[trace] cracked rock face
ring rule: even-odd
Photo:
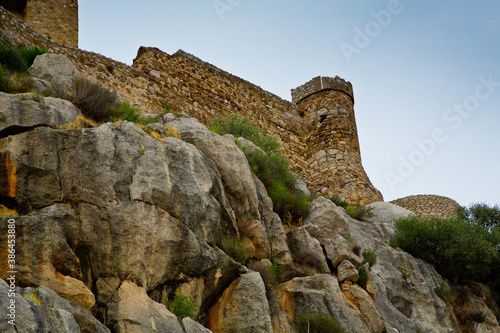
[[[0,217],[3,226],[10,217],[16,219],[16,265],[18,287],[18,294],[28,296],[37,292],[45,303],[38,304],[20,296],[19,313],[28,318],[18,326],[18,331],[61,332],[295,332],[294,323],[299,316],[324,315],[333,317],[349,332],[460,332],[453,311],[433,292],[444,280],[430,265],[388,245],[396,219],[411,212],[394,205],[381,202],[372,204],[374,216],[369,223],[355,220],[322,196],[315,199],[302,226],[289,225],[286,233],[263,184],[251,171],[244,155],[231,136],[221,137],[188,116],[170,118],[167,126],[176,127],[184,141],[171,137],[155,140],[134,123],[123,122],[82,129],[56,129],[60,124],[76,117],[73,108],[60,100],[43,99],[44,107],[37,109],[31,101],[14,100],[0,94],[10,105],[0,114],[11,123],[0,134],[0,204],[8,208],[8,216]],[[467,295],[471,307],[463,306],[463,313],[485,312],[486,322],[477,327],[490,331],[498,328],[497,309],[491,306],[493,297],[487,287],[477,284]],[[192,299],[192,317],[177,318],[169,306],[178,295]],[[227,255],[232,249],[225,241],[229,236],[246,249],[241,264]],[[358,254],[364,249],[375,250],[379,257],[370,268]],[[7,232],[0,234],[0,258],[8,257]],[[5,312],[7,285],[0,280],[0,304]],[[366,286],[358,286],[360,267],[367,272]],[[0,278],[6,279],[6,261],[0,260]],[[26,115],[17,115],[12,109],[26,107]]]

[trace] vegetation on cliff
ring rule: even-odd
[[[500,207],[496,206],[491,207],[485,204],[474,204],[466,208],[460,208],[458,217],[451,219],[439,219],[435,218],[425,219],[415,216],[404,217],[395,222],[396,232],[392,242],[411,254],[433,264],[439,272],[452,281],[462,283],[468,283],[472,281],[486,283],[490,285],[499,292],[500,278]]]
[[[290,218],[294,221],[298,221],[304,217],[307,212],[310,201],[310,197],[295,191],[293,186],[296,181],[296,177],[289,169],[288,163],[281,153],[281,146],[277,137],[270,135],[266,135],[249,119],[241,115],[233,113],[227,116],[220,116],[215,118],[210,129],[220,135],[231,134],[237,138],[242,137],[251,141],[261,149],[250,149],[245,147],[241,147],[247,158],[251,169],[264,184],[273,203],[274,207],[274,211],[284,219]]]

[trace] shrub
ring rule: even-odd
[[[0,43],[0,64],[5,68],[12,72],[16,72],[25,73],[32,64],[37,56],[46,53],[46,50],[36,47],[32,48],[28,48],[16,46],[6,43]]]
[[[249,119],[237,114],[232,114],[228,116],[219,116],[212,123],[211,130],[221,135],[227,134],[231,134],[237,137],[244,137],[254,143],[263,150],[258,150],[243,148],[242,149],[246,156],[252,171],[264,184],[271,199],[272,199],[274,211],[283,219],[289,217],[293,220],[298,221],[306,214],[309,207],[310,197],[294,191],[293,186],[296,180],[295,176],[289,169],[288,163],[285,158],[281,155],[279,142],[277,138],[273,136],[267,136],[258,128]]]
[[[168,304],[168,308],[170,312],[171,312],[181,319],[186,317],[190,317],[194,319],[194,314],[195,306],[191,297],[181,295],[180,293],[177,293],[174,299]]]
[[[123,103],[116,106],[112,106],[109,110],[110,120],[115,121],[121,120],[126,121],[132,122],[143,125],[146,125],[150,123],[159,122],[156,118],[147,117],[143,117],[138,111],[127,103]]]
[[[342,207],[342,208],[347,209],[349,205],[347,201],[344,201],[346,200],[342,198],[337,196],[333,196],[329,199],[337,206]]]
[[[0,66],[0,91],[8,93],[24,93],[30,91],[33,87],[33,82],[31,78],[27,74],[19,73],[15,73],[11,74],[4,68]]]
[[[242,263],[244,263],[245,259],[245,254],[246,256],[245,250],[241,243],[239,239],[230,236],[226,236],[224,240],[223,245],[225,253],[235,260],[236,261]]]
[[[75,78],[70,89],[69,100],[79,108],[84,116],[92,119],[98,122],[107,121],[110,119],[111,112],[111,108],[118,105],[116,94],[98,84],[82,78]]]
[[[369,278],[369,275],[367,271],[364,267],[360,267],[358,270],[359,279],[358,280],[356,283],[357,284],[361,287],[365,289]]]
[[[295,321],[295,326],[299,333],[345,333],[345,331],[337,322],[336,318],[326,315],[310,315],[308,316],[302,316],[298,317]]]
[[[278,138],[274,136],[265,135],[250,119],[235,113],[233,113],[227,116],[217,116],[212,122],[210,129],[211,130],[221,135],[232,134],[236,138],[243,137],[251,141],[267,153],[279,153],[281,148]]]
[[[438,271],[446,277],[452,280],[456,278],[459,282],[466,283],[471,281],[484,282],[498,281],[498,277],[491,274],[495,271],[495,263],[500,262],[498,244],[491,243],[491,235],[486,228],[478,224],[471,224],[461,219],[423,219],[416,216],[409,216],[398,219],[395,223],[396,231],[394,235],[395,240],[403,250],[434,265]]]
[[[373,208],[371,207],[362,206],[358,201],[355,206],[350,206],[346,208],[346,211],[348,215],[357,220],[364,221],[368,218],[372,217],[373,215],[373,211],[372,213]]]
[[[453,302],[455,299],[455,295],[453,291],[450,286],[446,283],[442,283],[442,284],[434,288],[434,291],[438,297],[440,297],[443,301],[448,302]]]
[[[378,254],[376,254],[376,252],[370,249],[365,249],[364,251],[363,249],[362,255],[365,260],[369,265],[370,267],[374,265],[378,256]]]

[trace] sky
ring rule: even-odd
[[[297,0],[140,0],[81,0],[79,4],[79,47],[131,65],[140,46],[153,46],[171,54],[181,49],[224,70],[249,81],[287,100],[291,100],[290,90],[317,76],[339,76],[352,83],[355,97],[355,111],[363,165],[372,183],[382,192],[385,201],[418,194],[445,195],[465,206],[477,201],[500,205],[500,2],[493,0],[464,1],[460,0],[427,1],[395,0],[372,1],[326,0],[301,1]]]

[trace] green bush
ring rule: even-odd
[[[251,141],[267,153],[280,153],[281,146],[277,137],[265,135],[250,119],[235,113],[225,116],[222,115],[215,118],[212,122],[210,129],[211,130],[221,135],[231,134],[236,138],[243,137]]]
[[[107,121],[110,119],[111,108],[118,105],[116,94],[98,84],[82,78],[75,78],[70,89],[69,100],[80,109],[83,115],[98,122]]]
[[[395,241],[405,251],[434,265],[439,272],[451,280],[457,280],[463,284],[473,280],[479,282],[493,282],[498,281],[499,277],[494,275],[496,269],[498,272],[499,254],[499,244],[492,242],[491,234],[488,229],[479,224],[472,224],[460,219],[423,219],[416,216],[409,216],[398,219],[395,223],[396,231],[394,237]]]
[[[336,196],[332,196],[330,199],[335,205],[341,207],[345,209],[347,209],[349,205],[347,201],[346,202],[343,198]]]
[[[294,191],[293,186],[296,180],[296,176],[290,171],[288,164],[285,158],[281,155],[279,142],[277,138],[273,136],[267,136],[247,118],[237,114],[232,114],[228,116],[219,116],[213,121],[210,129],[220,135],[231,134],[237,137],[243,137],[255,143],[262,151],[244,148],[242,149],[246,156],[251,169],[264,184],[271,199],[272,199],[274,211],[283,219],[290,218],[295,221],[299,221],[307,212],[310,202],[310,197]]]
[[[194,319],[194,314],[195,306],[191,297],[184,296],[178,293],[173,300],[169,303],[168,307],[169,311],[176,315],[181,319],[186,317],[190,317]]]
[[[336,319],[333,317],[325,315],[310,315],[308,316],[301,316],[295,319],[295,324],[296,328],[299,333],[345,333],[345,329],[344,329],[338,324]]]
[[[155,122],[158,122],[158,119],[149,117],[144,117],[134,108],[127,103],[123,103],[118,106],[112,106],[110,109],[110,120],[115,121],[122,120],[136,123],[144,125]]]
[[[374,265],[378,256],[378,254],[376,254],[376,252],[370,249],[365,249],[364,251],[363,249],[362,255],[365,260],[369,265],[370,267]]]
[[[46,50],[36,47],[32,48],[28,48],[16,46],[6,43],[0,43],[0,64],[5,68],[12,72],[25,73],[32,64],[37,56],[46,53]]]
[[[373,216],[373,211],[372,213],[373,208],[371,207],[364,206],[357,202],[355,206],[350,206],[346,208],[346,211],[348,215],[357,220],[363,221]]]

